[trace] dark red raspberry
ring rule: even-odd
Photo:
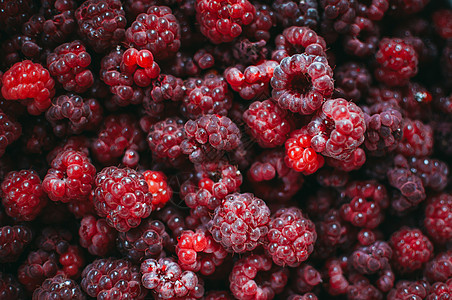
[[[90,195],[96,174],[96,168],[91,164],[90,160],[84,153],[72,150],[66,150],[58,155],[52,162],[42,185],[51,200],[56,201],[68,202],[75,201],[82,201],[87,199]]]
[[[32,238],[32,233],[30,228],[26,226],[20,225],[14,226],[6,226],[0,227],[0,263],[15,262],[22,253],[25,247],[31,242]]]
[[[294,294],[288,297],[287,299],[290,300],[316,300],[318,299],[316,295],[312,293],[307,293],[302,295],[296,294]]]
[[[119,0],[88,0],[82,3],[75,12],[80,34],[95,51],[100,53],[104,52],[113,46],[117,45],[124,39],[125,35],[126,19],[122,4]]]
[[[359,248],[352,253],[349,259],[351,265],[355,270],[361,274],[374,274],[378,272],[390,268],[390,261],[392,257],[392,250],[390,246],[385,242],[381,241],[377,241],[372,244],[368,246],[364,246]]]
[[[33,1],[29,0],[6,0],[1,2],[0,3],[0,24],[2,29],[13,32],[16,31],[20,31],[21,26],[28,18],[32,11],[33,5]]]
[[[389,184],[398,190],[394,198],[391,203],[392,207],[399,213],[404,212],[416,206],[426,198],[425,190],[421,179],[410,171],[409,169],[401,168],[395,168],[388,171],[387,176],[388,181],[389,179]]]
[[[379,28],[377,24],[373,21],[364,17],[357,17],[351,20],[353,20],[351,25],[346,24],[345,28],[349,27],[349,34],[345,37],[344,41],[344,45],[345,51],[353,55],[360,57],[365,57],[371,55],[376,52],[379,40]]]
[[[436,30],[441,37],[445,39],[452,38],[452,10],[448,9],[442,9],[444,10],[439,10],[434,12],[432,17]]]
[[[0,272],[0,298],[5,299],[26,299],[25,291],[18,281],[17,282],[16,278],[9,274],[3,273],[5,272]]]
[[[268,55],[269,50],[265,47],[267,43],[263,40],[253,42],[246,38],[241,38],[234,43],[231,50],[233,58],[240,64],[243,64],[244,66],[248,66],[252,64],[258,64],[265,61]],[[230,64],[237,63],[235,62]]]
[[[36,171],[32,170],[22,170],[20,171],[13,171],[7,174],[7,175],[3,181],[1,186],[3,194],[2,201],[6,213],[11,217],[19,221],[30,221],[35,219],[47,202],[47,198],[42,186],[40,178]]]
[[[354,22],[356,14],[357,6],[357,2],[348,0],[323,0],[319,2],[324,10],[323,19],[324,19],[321,25],[323,35],[329,37],[326,39],[332,42],[337,38],[337,33],[343,34],[349,32],[351,24]]]
[[[400,15],[407,15],[416,13],[422,10],[430,1],[431,0],[390,0],[390,9],[393,14]]]
[[[325,40],[321,37],[317,35],[315,31],[307,27],[302,27],[292,26],[284,30],[282,34],[278,35],[275,40],[275,49],[272,54],[272,59],[280,63],[284,58],[289,57],[295,54],[300,53],[304,53],[308,55],[312,55],[325,56],[326,46]]]
[[[381,20],[385,14],[389,7],[389,4],[390,0],[371,0],[373,1],[365,2],[358,2],[358,7],[357,11],[358,15],[366,17],[371,20],[376,21]]]
[[[163,172],[159,171],[152,171],[148,170],[143,173],[143,175],[149,187],[149,192],[152,193],[152,206],[159,210],[161,208],[171,199],[173,192],[171,188],[168,184],[167,177]]]
[[[75,217],[75,218],[80,219],[88,215],[92,215],[96,214],[93,202],[92,201],[92,194],[91,194],[88,199],[80,201],[73,201],[68,203],[67,205],[68,209]]]
[[[66,277],[62,275],[58,275],[47,279],[43,282],[41,286],[36,289],[33,293],[33,300],[44,299],[53,299],[57,300],[68,299],[82,300],[86,298],[79,285],[73,280]]]
[[[45,111],[51,104],[51,98],[55,95],[54,81],[51,77],[48,70],[38,63],[34,63],[30,60],[26,60],[15,64],[3,74],[2,82],[3,84],[1,91],[3,96],[6,100],[20,100],[22,104],[26,105],[29,113],[33,115],[38,115]]]
[[[156,117],[162,119],[168,110],[170,110],[180,101],[184,98],[185,94],[184,84],[181,78],[175,77],[171,75],[166,75],[162,74],[152,82],[152,86],[148,88],[144,91],[143,105],[145,109],[146,114],[152,117]],[[168,103],[169,99],[172,101]]]
[[[348,172],[336,169],[325,168],[320,170],[317,174],[316,178],[318,183],[322,186],[327,187],[332,187],[339,188],[345,186],[349,181],[349,174]],[[323,189],[319,191],[323,192]]]
[[[333,158],[328,157],[326,161],[329,166],[333,167],[338,170],[349,172],[354,170],[358,170],[363,166],[366,161],[366,157],[365,152],[362,148],[358,148],[352,152],[349,157],[343,160],[340,160]]]
[[[61,270],[58,272],[69,278],[75,279],[79,278],[83,268],[85,265],[84,257],[79,246],[74,245],[70,245],[67,251],[61,254],[60,253],[59,262],[61,266]]]
[[[240,97],[247,100],[266,98],[269,94],[269,82],[273,75],[274,70],[278,65],[278,63],[272,60],[265,60],[255,65],[247,66],[246,68],[240,65],[226,69],[224,74],[225,78],[233,90],[239,93]]]
[[[440,253],[434,258],[427,263],[424,270],[424,274],[429,281],[433,283],[438,281],[442,282],[446,282],[450,278],[452,278],[452,251],[448,251],[446,252]]]
[[[406,164],[406,168],[410,168],[411,172],[421,178],[422,181],[425,188],[430,188],[436,191],[441,191],[447,186],[448,180],[449,170],[447,165],[445,162],[435,159],[430,159],[426,157],[422,157],[418,158],[412,157],[407,160],[403,158],[403,160],[407,162]],[[396,158],[401,158],[400,155]]]
[[[126,39],[132,46],[140,50],[147,49],[159,60],[168,58],[175,54],[179,49],[181,36],[179,23],[169,7],[165,6],[150,6],[146,13],[139,14],[131,25],[126,31]]]
[[[184,123],[182,119],[175,117],[171,118],[168,118],[162,121],[156,123],[151,126],[147,137],[147,141],[153,157],[161,159],[168,159],[174,162],[180,157],[182,153],[181,144],[185,137],[184,128]]]
[[[373,299],[378,300],[382,300],[383,296],[382,292],[369,282],[367,278],[359,274],[351,274],[349,277],[350,284],[347,290],[347,299],[353,300],[366,299],[371,300]]]
[[[212,42],[216,44],[232,41],[242,33],[242,26],[251,24],[255,16],[256,12],[255,8],[248,0],[232,1],[218,1],[196,0],[196,18],[200,26],[202,34],[208,38]]]
[[[272,94],[273,98],[282,108],[305,115],[311,114],[319,108],[320,108],[326,97],[331,95],[334,87],[333,82],[333,73],[325,57],[305,54],[296,54],[292,56],[284,58],[281,62],[279,66],[275,68],[271,82],[273,89]]]
[[[58,270],[58,264],[57,259],[55,253],[51,253],[41,250],[29,252],[27,259],[23,263],[18,269],[18,279],[21,284],[23,284],[28,291],[31,292],[37,288],[48,278],[50,278],[56,275]]]
[[[432,300],[447,299],[451,297],[452,293],[452,279],[450,279],[445,282],[438,282],[432,285],[429,291],[429,293],[426,299],[428,300]]]
[[[403,122],[402,135],[402,139],[399,144],[397,151],[405,156],[414,156],[418,157],[431,155],[433,150],[433,131],[431,126],[423,123],[421,121],[417,120],[404,119]]]
[[[326,156],[341,160],[348,158],[354,150],[358,148],[364,141],[364,136],[366,129],[363,111],[357,105],[342,98],[327,100],[308,125],[307,130],[311,137],[311,146],[313,150]]]
[[[389,300],[412,299],[426,299],[426,297],[430,288],[429,284],[423,280],[415,281],[400,280],[397,283],[396,287],[390,291],[386,298]]]
[[[222,264],[228,254],[221,245],[214,241],[209,232],[200,228],[195,231],[184,231],[180,237],[176,249],[176,253],[178,257],[180,266],[183,270],[187,270],[195,272],[199,272],[203,275],[206,276],[212,275],[215,271],[216,267]]]
[[[12,143],[20,137],[22,132],[22,126],[6,114],[0,109],[0,158],[4,154],[7,146]]]
[[[104,165],[107,165],[115,163],[122,158],[123,163],[127,166],[133,167],[137,165],[139,158],[128,163],[126,155],[128,150],[134,151],[138,157],[138,151],[145,150],[145,142],[142,131],[140,130],[138,122],[129,114],[122,114],[120,115],[110,115],[104,119],[103,126],[99,132],[97,138],[93,141],[91,150],[98,161]]]
[[[197,163],[208,160],[217,160],[219,156],[221,156],[224,151],[232,151],[238,148],[240,144],[241,133],[240,130],[235,123],[231,121],[228,117],[208,114],[201,116],[197,119],[187,121],[184,126],[186,138],[182,142],[180,147],[183,153],[189,155],[189,159],[194,163]]]
[[[273,1],[272,7],[275,10],[275,14],[278,21],[284,28],[288,27],[292,25],[301,26],[306,26],[315,29],[319,20],[318,6],[318,2],[314,0],[301,1],[279,0]]]
[[[184,82],[185,94],[181,107],[181,111],[183,115],[191,119],[195,119],[203,115],[211,114],[215,114],[223,116],[226,116],[228,111],[231,107],[232,103],[232,94],[228,88],[226,80],[222,77],[213,72],[209,72],[202,78],[191,78]]]
[[[187,227],[186,222],[185,224],[184,214],[176,207],[168,205],[161,210],[157,212],[156,217],[164,223],[169,230],[168,233],[168,241],[165,241],[166,247],[174,251],[177,244],[177,239]]]
[[[255,16],[253,20],[249,25],[244,28],[244,32],[245,36],[254,41],[259,41],[263,40],[265,41],[269,41],[271,36],[270,31],[276,24],[276,16],[274,12],[270,6],[264,4],[258,3],[252,3],[255,7],[256,11]]]
[[[268,232],[266,236],[266,241],[264,247],[268,255],[272,258],[274,263],[281,266],[286,266],[294,267],[298,266],[307,259],[314,249],[314,244],[317,238],[317,234],[315,228],[314,223],[303,215],[300,209],[295,207],[279,209],[272,217],[268,225]]]
[[[113,297],[117,297],[121,299],[144,299],[148,291],[141,286],[139,268],[128,261],[124,259],[115,259],[109,258],[107,259],[98,259],[87,266],[83,271],[81,285],[82,289],[91,297],[102,299],[110,299]]]
[[[264,201],[249,193],[240,194],[234,193],[226,197],[221,205],[216,209],[212,220],[209,225],[213,238],[225,248],[229,252],[242,253],[246,251],[250,251],[257,247],[261,240],[268,232],[268,224],[270,221],[270,211]]]
[[[335,81],[336,91],[340,97],[346,98],[347,100],[358,101],[362,99],[362,96],[366,95],[370,87],[372,81],[372,77],[369,71],[366,66],[358,63],[352,62],[348,62],[338,67],[335,71],[334,75]]]
[[[426,236],[418,229],[412,229],[407,227],[403,227],[391,235],[390,244],[393,250],[393,263],[396,268],[402,272],[411,272],[422,268],[424,264],[432,258],[433,254],[433,246]]]
[[[339,258],[332,258],[327,261],[325,265],[325,270],[326,276],[328,280],[326,283],[326,288],[329,294],[333,296],[341,295],[346,293],[349,288],[350,284],[344,273],[347,269],[348,265],[347,257],[341,257]]]
[[[385,38],[380,41],[378,52],[376,54],[376,62],[379,64],[375,71],[375,76],[377,80],[382,82],[389,86],[402,86],[408,83],[409,79],[414,76],[417,72],[418,57],[413,47],[405,43],[403,40],[395,38],[391,39]]]
[[[288,280],[288,274],[287,269],[274,268],[272,269],[271,259],[263,255],[251,255],[238,260],[235,264],[229,276],[230,285],[230,289],[235,298],[244,300],[255,299],[273,299],[277,293],[282,292]]]
[[[207,300],[232,300],[234,299],[229,291],[207,291],[204,296],[204,299]]]
[[[142,282],[144,287],[153,291],[155,299],[198,299],[202,297],[204,293],[204,288],[201,281],[200,281],[195,273],[190,271],[183,271],[179,265],[171,258],[162,258],[158,260],[152,259],[147,259],[141,264]]]
[[[143,175],[131,169],[127,168],[107,167],[97,174],[95,181],[94,197],[93,199],[96,210],[99,216],[106,217],[107,223],[121,232],[125,232],[137,226],[141,223],[141,219],[147,218],[150,214],[152,210],[152,195],[149,191],[149,187]]]
[[[284,159],[285,155],[284,150],[266,151],[259,155],[253,163],[248,171],[247,177],[254,189],[255,195],[270,202],[285,202],[290,200],[301,188],[304,182],[302,175],[298,172],[289,168],[285,163]]]
[[[61,142],[58,146],[55,147],[47,154],[46,159],[49,164],[62,152],[66,151],[67,150],[74,150],[80,152],[84,154],[88,157],[89,155],[89,151],[90,141],[87,137],[83,136],[72,136]]]
[[[212,54],[204,49],[200,49],[195,54],[194,53],[193,60],[199,68],[204,69],[202,70],[208,69],[214,67],[215,63],[215,59]]]
[[[425,209],[425,216],[424,223],[426,231],[431,239],[441,244],[446,243],[452,239],[452,195],[444,193],[433,197],[429,199],[427,205]]]
[[[108,226],[106,220],[101,218],[96,217],[91,215],[86,215],[88,216],[84,216],[80,223],[80,227],[78,232],[80,239],[80,245],[88,250],[90,254],[98,256],[103,256],[107,254],[113,250],[117,233],[114,228]]]
[[[293,273],[291,277],[293,276],[292,285],[295,291],[301,294],[309,292],[313,290],[317,286],[322,283],[322,277],[321,273],[312,266],[308,264],[303,264],[296,268],[295,268]]]

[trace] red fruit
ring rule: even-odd
[[[52,299],[59,300],[65,299],[62,297],[67,297],[68,299],[81,300],[85,299],[85,296],[82,291],[80,287],[74,280],[67,278],[63,275],[57,275],[51,278],[48,278],[43,282],[41,286],[34,290],[33,295],[33,300],[44,299]]]
[[[12,143],[19,138],[22,132],[22,127],[20,123],[16,122],[6,114],[0,109],[0,158],[4,154],[7,146]]]
[[[16,279],[16,278],[11,275],[7,274],[3,272],[0,272],[0,295],[5,299],[26,299],[25,291],[24,290],[22,286]]]
[[[32,238],[32,233],[29,227],[20,225],[14,226],[6,226],[0,227],[0,263],[15,262],[22,253],[25,247],[31,242]]]
[[[389,181],[389,184],[398,190],[394,198],[391,203],[392,207],[398,212],[403,212],[415,207],[426,198],[425,190],[421,179],[410,171],[409,169],[401,168],[395,168],[387,171],[387,177]]]
[[[295,271],[293,275],[294,277],[293,283],[292,285],[295,291],[299,293],[306,293],[311,291],[317,286],[322,283],[322,277],[321,273],[309,264],[303,264],[293,270]]]
[[[428,203],[425,209],[425,216],[424,223],[427,234],[431,237],[433,241],[442,244],[446,243],[452,239],[452,195],[444,193],[433,197],[428,200]]]
[[[336,81],[335,82],[336,89],[339,95],[340,95],[348,100],[359,101],[368,91],[372,82],[372,77],[369,71],[365,65],[360,64],[353,62],[348,62],[338,67],[335,71],[334,76]]]
[[[366,157],[365,152],[362,148],[358,148],[352,152],[349,157],[343,160],[336,159],[328,157],[326,161],[329,166],[333,167],[338,170],[348,172],[356,170],[358,170],[363,166],[366,161]]]
[[[149,191],[152,195],[152,206],[158,209],[162,208],[171,198],[173,193],[171,188],[172,187],[168,186],[167,178],[163,172],[159,171],[144,171],[143,175],[149,187]]]
[[[440,253],[435,257],[427,263],[424,269],[424,274],[428,281],[432,283],[438,281],[445,282],[452,277],[452,251],[448,251],[446,252]]]
[[[18,278],[19,282],[25,286],[25,289],[31,292],[41,285],[45,280],[45,279],[50,278],[56,275],[58,270],[58,266],[57,259],[55,253],[49,253],[42,250],[37,250],[29,253],[26,260],[18,269]]]
[[[429,284],[423,280],[415,281],[400,280],[397,283],[396,287],[390,291],[387,297],[388,300],[411,299],[426,299],[426,297],[430,288]]]
[[[171,162],[176,161],[182,154],[181,144],[185,137],[184,128],[184,123],[182,119],[173,117],[174,118],[168,118],[162,121],[156,123],[151,126],[147,137],[147,141],[153,157],[157,159],[167,159]]]
[[[452,38],[452,10],[448,9],[442,9],[444,10],[439,10],[433,13],[433,16],[432,16],[434,24],[436,28],[436,30],[441,37],[445,39]]]
[[[114,247],[117,233],[114,229],[107,225],[107,223],[105,219],[94,217],[96,216],[88,215],[83,217],[81,221],[80,227],[78,231],[80,238],[80,245],[88,250],[90,254],[98,256],[103,256],[110,252]]]
[[[447,299],[451,297],[452,293],[452,279],[450,279],[445,282],[438,282],[432,285],[432,286],[426,299],[428,300]]]

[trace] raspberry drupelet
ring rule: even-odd
[[[80,287],[73,279],[67,278],[63,275],[57,275],[51,278],[48,278],[43,282],[41,286],[34,290],[33,295],[33,300],[46,299],[50,299],[61,300],[65,299],[84,300],[85,296]]]
[[[166,176],[163,172],[159,171],[153,171],[149,170],[142,173],[149,187],[149,192],[152,193],[152,206],[156,209],[160,209],[165,206],[167,202],[171,199],[173,192],[171,188],[168,184],[168,181]]]
[[[78,232],[80,238],[79,241],[81,246],[87,249],[90,254],[98,256],[103,256],[107,254],[113,250],[117,233],[115,229],[107,225],[106,220],[92,215],[87,215],[82,218]]]
[[[391,290],[387,296],[388,300],[412,299],[426,299],[430,288],[430,286],[427,282],[423,280],[413,281],[403,280],[397,281],[396,287]]]
[[[196,18],[200,26],[201,33],[209,39],[213,44],[218,44],[232,41],[241,34],[243,29],[242,26],[251,24],[256,14],[256,8],[247,0],[232,1],[234,0],[221,1],[215,0],[211,1],[207,0],[196,0],[195,4],[196,12]]]
[[[322,283],[322,276],[320,272],[312,266],[308,264],[303,264],[298,267],[294,269],[291,274],[292,278],[293,278],[291,286],[297,292],[301,294],[309,292],[313,290],[317,286]]]
[[[444,282],[438,282],[432,285],[429,291],[428,297],[426,299],[430,300],[445,299],[449,298],[452,294],[452,279],[450,279]]]
[[[448,250],[450,251],[440,253],[435,257],[427,263],[424,269],[424,274],[428,281],[432,283],[435,282],[446,282],[450,278],[452,278],[452,251]]]
[[[14,276],[11,275],[3,272],[0,272],[0,297],[4,299],[26,299],[26,294],[24,289]]]
[[[433,135],[433,130],[431,126],[427,124],[425,124],[418,120],[403,119],[402,132],[402,138],[397,148],[397,152],[405,156],[414,156],[418,157],[423,156],[428,156],[432,154],[433,150],[433,144],[434,140]]]
[[[312,0],[302,1],[280,0],[273,1],[272,7],[275,11],[275,14],[279,24],[280,22],[284,28],[286,28],[292,25],[302,26],[306,26],[315,29],[317,26],[319,19],[318,5],[318,1]]]
[[[2,183],[1,188],[3,193],[2,201],[6,214],[19,221],[31,221],[37,217],[47,202],[47,196],[43,189],[38,173],[33,170],[22,170],[18,171],[13,171],[7,174]]]
[[[83,270],[81,284],[82,289],[91,297],[102,299],[110,299],[113,297],[117,297],[120,299],[144,299],[148,291],[142,287],[140,281],[140,275],[139,268],[128,261],[124,259],[117,259],[110,258],[106,259],[96,259]]]
[[[255,5],[256,12],[255,16],[252,22],[244,28],[244,32],[245,36],[254,41],[259,41],[263,40],[265,41],[269,41],[271,36],[270,31],[276,24],[276,17],[274,12],[269,5],[258,3],[253,3],[254,7]]]
[[[363,166],[366,161],[366,157],[365,152],[362,148],[358,148],[351,152],[351,153],[349,157],[343,160],[336,159],[328,157],[326,161],[328,165],[340,171],[350,172],[351,171],[358,170]]]
[[[179,23],[169,7],[165,6],[150,6],[146,13],[142,13],[138,15],[131,25],[126,31],[126,39],[130,45],[140,50],[146,49],[152,52],[152,53],[157,60],[165,59],[175,54],[179,49],[181,42],[181,36]]]
[[[390,185],[397,189],[397,191],[393,197],[391,205],[397,212],[401,213],[411,209],[411,208],[415,207],[424,200],[425,200],[426,196],[425,190],[421,179],[410,171],[409,169],[401,168],[393,168],[387,172],[387,178]]]
[[[357,249],[352,253],[349,259],[350,263],[354,270],[355,270],[361,274],[374,274],[380,271],[390,268],[390,263],[393,253],[391,247],[385,242],[381,241],[377,241],[372,244],[368,246],[364,246]]]
[[[264,247],[268,255],[272,258],[274,263],[281,266],[286,266],[294,267],[298,266],[307,259],[314,249],[314,244],[317,238],[317,234],[315,228],[314,223],[303,215],[300,209],[295,207],[281,208],[272,216],[268,226],[268,232],[266,236],[266,241]]]
[[[160,258],[159,260],[151,259],[145,260],[141,265],[141,270],[142,276],[141,280],[143,285],[146,289],[152,290],[155,298],[159,300],[166,299],[201,299],[204,293],[204,288],[201,281],[195,273],[191,271],[183,271],[178,263],[171,258]]]
[[[390,13],[396,15],[409,15],[414,14],[424,9],[424,7],[431,1],[429,0],[390,0]]]
[[[349,62],[340,66],[336,69],[334,73],[336,92],[341,97],[354,101],[359,101],[368,91],[372,82],[372,77],[369,71],[365,65],[359,63],[353,62]]]
[[[406,168],[410,168],[411,172],[421,178],[422,181],[425,188],[429,188],[433,190],[438,192],[443,190],[447,187],[449,171],[448,165],[444,162],[440,160],[435,159],[431,159],[427,157],[411,157],[407,160]],[[399,155],[397,155],[396,159],[402,158],[404,160],[406,160]]]
[[[76,40],[70,43],[63,44],[54,49],[52,53],[47,56],[47,67],[51,75],[55,77],[65,90],[77,93],[82,93],[88,90],[92,85],[94,81],[93,75],[89,68],[91,61],[91,57],[84,46],[81,41]]]
[[[332,94],[334,86],[332,77],[333,73],[326,58],[327,57],[304,54],[296,54],[292,56],[284,58],[281,62],[279,66],[275,68],[271,82],[273,89],[272,94],[273,98],[282,108],[305,115],[311,114],[320,108],[325,99]]]
[[[22,133],[22,127],[19,123],[15,121],[0,109],[0,158],[5,153],[6,147],[12,143],[20,137]]]
[[[33,8],[33,1],[29,0],[8,0],[0,2],[0,25],[2,29],[6,29],[8,32],[12,32],[16,31],[21,28],[22,24],[27,20],[31,13]]]
[[[45,111],[51,104],[51,99],[55,93],[54,82],[48,70],[38,63],[34,63],[30,60],[26,60],[15,64],[3,74],[2,81],[3,85],[1,89],[3,97],[7,100],[20,100],[23,105],[27,106],[28,112],[33,115],[38,115]]]
[[[452,10],[442,9],[444,10],[439,10],[435,12],[434,12],[432,17],[436,30],[441,37],[445,39],[451,38],[452,36],[452,21],[451,23],[452,15]]]
[[[425,214],[424,225],[427,233],[432,240],[440,244],[446,243],[452,239],[452,195],[444,193],[428,199],[427,205],[425,209]]]
[[[25,247],[31,242],[32,238],[32,232],[30,228],[26,226],[22,225],[17,225],[13,226],[6,226],[0,227],[0,263],[15,262],[22,253]]]
[[[181,143],[185,138],[184,125],[184,121],[181,119],[176,117],[172,117],[156,123],[151,126],[147,138],[147,142],[154,158],[161,159],[167,159],[171,162],[175,162],[182,154]]]
[[[26,259],[18,269],[18,281],[24,286],[27,291],[31,292],[41,285],[47,278],[50,278],[56,275],[58,271],[58,262],[55,253],[50,253],[43,250],[37,250],[29,253]]]
[[[117,45],[125,38],[125,28],[127,23],[121,1],[117,0],[88,0],[82,3],[74,13],[78,23],[80,36],[98,53],[103,53],[113,46]]]
[[[183,79],[170,75],[160,74],[158,78],[153,81],[150,87],[145,89],[144,93],[143,104],[146,114],[152,117],[162,119],[167,115],[166,113],[172,109],[176,110],[179,108],[174,106],[185,97],[185,89]]]

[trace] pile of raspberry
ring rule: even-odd
[[[359,300],[402,299],[452,299],[452,177],[450,173],[452,141],[452,4],[450,0],[15,0],[1,0],[0,9],[0,125],[0,299],[204,299],[208,300],[335,299]]]

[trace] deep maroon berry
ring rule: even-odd
[[[274,8],[276,17],[279,23],[281,23],[283,27],[287,27],[291,25],[306,26],[315,29],[319,20],[318,1],[313,0],[301,1],[277,0],[273,2],[272,8]]]
[[[7,0],[0,3],[0,24],[2,27],[2,29],[6,29],[9,31],[15,31],[20,30],[21,26],[27,19],[32,11],[33,5],[33,1],[27,0],[19,0],[21,1],[13,0]]]
[[[448,251],[446,252],[440,253],[435,257],[427,263],[424,269],[424,274],[429,281],[433,283],[438,281],[442,282],[446,282],[450,278],[452,278],[452,251]]]
[[[388,300],[411,299],[425,299],[428,294],[430,287],[428,283],[422,280],[414,281],[400,280],[397,284],[395,288],[391,290],[387,296]]]
[[[0,272],[0,298],[5,299],[26,299],[25,292],[23,288],[20,283],[16,280],[16,278],[9,274],[3,273],[5,272]]]
[[[25,286],[26,290],[31,292],[41,285],[47,278],[50,278],[56,275],[58,270],[58,264],[57,259],[55,253],[49,253],[42,250],[37,250],[29,253],[24,263],[19,267],[18,272],[18,278],[19,282]]]
[[[429,199],[427,205],[425,209],[425,216],[424,223],[427,234],[432,238],[432,240],[441,244],[446,243],[451,240],[452,236],[452,195],[444,193],[433,197]]]
[[[25,247],[31,242],[32,238],[32,232],[27,226],[18,225],[14,226],[6,226],[0,227],[0,263],[15,262],[19,257],[22,253]]]
[[[358,63],[353,62],[349,62],[342,65],[338,67],[335,71],[334,76],[335,80],[336,91],[340,96],[345,98],[348,100],[358,101],[367,93],[369,88],[372,81],[372,78],[370,73],[366,66]]]
[[[425,190],[421,179],[410,171],[409,169],[401,168],[395,168],[388,171],[387,176],[388,176],[389,184],[398,190],[394,197],[391,204],[394,209],[398,212],[403,212],[415,207],[426,198]]]
[[[294,270],[294,274],[291,275],[295,277],[292,282],[292,288],[299,293],[306,293],[311,291],[322,282],[322,276],[320,272],[312,266],[308,264],[302,264]]]
[[[428,300],[447,299],[451,297],[452,293],[452,279],[450,279],[445,282],[438,282],[432,285],[429,291],[429,293],[426,299]]]
[[[152,82],[151,87],[147,88],[144,92],[143,104],[145,111],[149,116],[161,119],[165,116],[168,111],[179,109],[174,107],[185,97],[185,90],[183,80],[175,76],[162,74]]]
[[[22,128],[20,123],[16,122],[10,117],[0,109],[0,158],[4,154],[7,146],[12,143],[19,138],[22,132]]]
[[[274,11],[268,5],[257,3],[252,3],[255,7],[256,11],[255,16],[253,20],[249,25],[244,28],[244,34],[251,40],[261,41],[262,40],[268,41],[271,36],[270,31],[276,24],[276,17]]]
[[[66,277],[62,275],[58,275],[47,279],[43,282],[41,286],[36,289],[33,293],[33,300],[46,299],[53,299],[57,300],[70,299],[81,300],[86,299],[79,285],[73,280]]]
[[[430,1],[431,0],[390,0],[390,7],[391,13],[392,13],[396,15],[406,15],[413,14],[422,10]]]
[[[358,148],[351,152],[349,157],[343,160],[341,160],[329,157],[326,160],[327,164],[332,167],[333,167],[338,170],[348,172],[356,170],[358,170],[363,166],[366,161],[366,157],[365,152],[362,148]]]
[[[182,153],[181,144],[185,137],[184,128],[184,123],[182,119],[172,117],[174,118],[168,118],[162,121],[156,123],[151,126],[147,137],[147,141],[153,157],[164,159],[169,159],[171,163],[171,161],[176,161],[177,158],[181,156]]]
[[[373,274],[379,271],[384,270],[390,267],[390,261],[392,257],[392,250],[390,246],[385,242],[381,241],[377,241],[372,244],[368,246],[361,247],[356,250],[351,254],[350,258],[350,262],[353,268],[361,274]]]
[[[117,233],[114,229],[107,225],[107,223],[105,219],[95,217],[91,215],[86,215],[80,222],[80,227],[78,231],[80,238],[80,245],[88,250],[90,254],[98,256],[103,256],[110,252],[114,247],[114,245]]]

